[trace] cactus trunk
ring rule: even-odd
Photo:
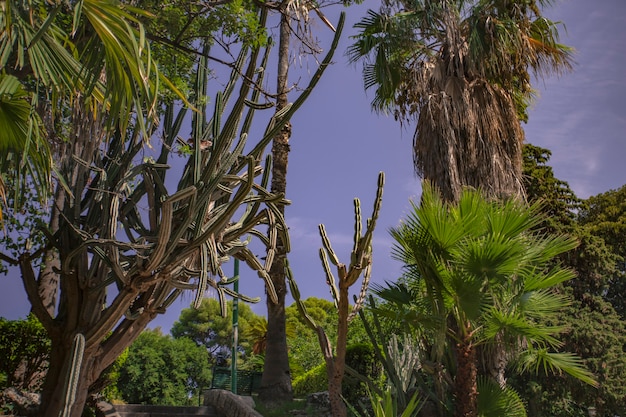
[[[90,378],[88,370],[94,366],[93,355],[81,355],[86,359],[78,361],[73,353],[72,340],[69,340],[62,344],[62,348],[53,349],[50,358],[50,365],[43,388],[39,415],[43,417],[80,417],[88,397],[89,387],[93,382]],[[71,373],[73,376],[72,381],[67,380]]]

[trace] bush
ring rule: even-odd
[[[292,385],[294,397],[304,397],[309,394],[322,391],[327,391],[328,387],[328,383],[326,371],[326,364],[324,363],[313,368],[294,380]]]
[[[32,392],[39,391],[47,368],[50,348],[50,341],[42,324],[31,314],[27,319],[12,321],[0,318],[0,366],[0,390],[9,387]]]
[[[346,365],[354,370],[364,377],[375,383],[381,378],[382,366],[376,357],[373,346],[366,343],[359,343],[348,346],[346,352]],[[367,384],[360,381],[346,372],[344,378],[342,390],[344,398],[351,404],[356,405],[361,398],[368,397]]]
[[[381,376],[382,366],[377,360],[372,346],[365,343],[354,344],[348,347],[346,353],[346,365],[358,372],[361,375],[375,382],[379,380]],[[325,362],[311,369],[293,381],[293,393],[295,397],[303,397],[314,392],[327,391],[328,387],[328,383]],[[360,381],[346,373],[344,377],[342,393],[345,399],[352,404],[357,404],[358,400],[367,396],[367,391],[366,384]]]

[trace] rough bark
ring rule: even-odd
[[[476,349],[473,344],[470,336],[464,336],[463,340],[456,344],[456,354],[457,370],[455,378],[455,417],[473,417],[477,416],[477,377],[476,354]]]
[[[340,279],[339,286],[338,315],[338,325],[336,350],[334,358],[326,358],[328,376],[329,378],[329,395],[331,410],[333,417],[347,417],[347,408],[342,397],[342,383],[345,372],[345,364],[347,344],[348,320],[349,311],[348,292],[350,284],[344,279]],[[333,367],[328,366],[330,361],[332,361]]]
[[[40,273],[38,281],[38,288],[39,296],[45,308],[50,316],[54,316],[57,303],[57,299],[59,288],[59,276],[56,271],[60,270],[60,261],[59,254],[56,248],[51,247],[46,252],[44,258],[44,265]],[[62,187],[58,187],[51,210],[51,219],[49,225],[50,232],[53,234],[57,232],[59,227],[59,221],[63,206],[65,192]]]
[[[277,244],[275,255],[269,274],[274,286],[278,299],[277,303],[273,303],[267,296],[268,320],[264,369],[259,394],[259,400],[266,404],[286,402],[293,400],[286,335],[285,298],[287,291],[284,263],[287,253],[285,245],[279,237]],[[273,159],[272,172],[271,193],[286,194],[288,159],[290,149],[289,140],[291,136],[291,124],[287,123],[278,135],[273,139],[272,152]],[[289,16],[283,12],[281,16],[280,30],[277,85],[277,110],[284,108],[287,104],[290,30],[289,25]],[[284,215],[284,206],[277,207]]]
[[[105,337],[95,334],[94,338],[86,338],[86,346],[80,366],[79,374],[75,388],[75,394],[68,416],[80,416],[90,395],[94,393],[91,388],[98,380],[102,372],[113,363],[123,350],[133,342],[154,316],[149,314],[145,314],[133,320],[124,320],[106,341],[101,340]],[[53,340],[51,354],[50,365],[42,391],[40,408],[37,415],[44,417],[58,417],[63,414],[66,403],[69,370],[72,365],[72,349],[73,335],[67,334],[61,334],[52,337],[60,337],[62,340]]]

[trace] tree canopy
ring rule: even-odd
[[[116,382],[117,389],[125,402],[133,404],[176,405],[191,405],[198,403],[191,398],[197,398],[200,389],[210,387],[210,373],[209,356],[204,347],[196,345],[191,339],[185,337],[175,338],[163,334],[158,330],[145,330],[131,346],[123,364],[120,369],[118,378]]]
[[[232,300],[226,303],[226,314],[222,315],[220,302],[212,297],[203,300],[198,308],[189,308],[183,309],[179,318],[172,326],[171,333],[174,338],[188,338],[198,345],[206,349],[212,362],[218,361],[223,362],[230,358],[233,335]],[[252,341],[248,339],[247,335],[252,324],[258,317],[246,303],[239,303],[238,308],[239,349],[250,355],[252,347]]]

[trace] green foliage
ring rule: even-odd
[[[320,349],[317,336],[313,330],[305,323],[298,310],[296,303],[294,303],[285,309],[286,322],[289,326],[293,326],[295,337],[288,337],[287,341],[289,349],[290,364],[292,377],[295,381],[306,372],[323,363],[324,359]],[[331,301],[314,297],[308,297],[304,302],[311,316],[328,332],[329,338],[333,339],[337,333],[337,314],[335,306]]]
[[[564,328],[561,338],[563,344],[562,349],[576,353],[596,377],[600,387],[596,389],[561,375],[546,376],[512,375],[509,381],[522,395],[528,403],[529,415],[538,416],[585,416],[587,407],[595,406],[599,415],[623,415],[626,398],[622,381],[626,380],[626,343],[623,316],[623,254],[620,250],[620,232],[624,219],[624,187],[595,196],[583,201],[577,198],[566,182],[556,179],[551,168],[547,164],[551,155],[548,150],[525,145],[525,184],[529,201],[542,201],[541,210],[547,215],[542,227],[559,232],[567,232],[577,238],[580,243],[576,249],[559,258],[560,263],[576,270],[576,277],[568,282],[563,290],[572,296],[572,303],[563,309],[563,313],[548,323]]]
[[[123,395],[118,387],[118,383],[121,373],[121,371],[128,359],[130,350],[127,347],[124,351],[109,368],[103,372],[101,379],[106,381],[105,385],[100,394],[110,402],[123,401]]]
[[[479,378],[478,385],[478,401],[479,417],[500,417],[504,416],[511,417],[526,417],[527,415],[524,403],[516,391],[509,387],[502,387],[490,378]]]
[[[419,398],[417,392],[413,395],[404,409],[398,409],[397,397],[393,394],[393,390],[391,387],[387,387],[379,393],[377,392],[370,393],[368,396],[370,400],[373,417],[412,417],[417,416],[421,408]],[[365,411],[361,413],[353,407],[350,406],[351,411],[357,416],[370,416],[369,412]]]
[[[385,390],[390,390],[394,402],[400,409],[408,408],[412,397],[418,394],[425,399],[431,391],[431,385],[423,382],[430,377],[425,378],[418,372],[422,369],[421,356],[427,357],[423,344],[415,341],[415,336],[412,330],[412,326],[406,323],[402,319],[398,321],[388,320],[390,311],[400,312],[410,306],[412,298],[404,298],[401,303],[393,305],[383,299],[378,300],[378,308],[374,296],[369,296],[369,302],[364,310],[359,312],[360,317],[377,360],[384,370],[385,382]],[[379,389],[377,381],[370,380],[367,388],[379,397],[385,393]],[[385,292],[382,287],[373,284],[372,288],[375,293]],[[392,296],[397,293],[391,290],[388,295]],[[407,317],[401,312],[397,317]],[[434,373],[431,366],[430,373]],[[403,335],[402,339],[397,335]],[[438,379],[436,375],[434,379]]]
[[[292,384],[294,397],[304,397],[309,394],[328,390],[328,381],[326,369],[326,364],[323,363],[309,370],[294,380]]]
[[[528,202],[532,204],[541,202],[541,211],[544,215],[545,225],[553,231],[563,231],[563,228],[571,226],[575,219],[575,212],[583,207],[583,202],[576,196],[567,183],[556,178],[553,171],[552,167],[547,164],[551,156],[551,152],[547,149],[528,144],[523,146],[523,156],[524,188],[526,192]]]
[[[197,404],[198,390],[210,386],[210,367],[206,350],[187,338],[174,339],[170,336],[164,335],[158,330],[145,330],[130,347],[127,358],[121,367],[117,383],[117,389],[122,395],[123,400],[128,403],[138,404],[181,405]]]
[[[515,375],[509,381],[528,401],[530,414],[538,417],[574,415],[575,410],[584,409],[591,406],[596,407],[600,415],[620,415],[625,413],[626,388],[623,383],[626,378],[626,326],[609,303],[598,296],[587,296],[584,301],[574,300],[552,324],[562,326],[565,330],[562,335],[563,349],[574,352],[582,358],[586,367],[595,375],[599,385],[597,389],[592,389],[577,381],[566,378],[561,375],[548,376]]]
[[[46,372],[50,349],[50,341],[42,325],[33,315],[29,315],[25,320],[10,321],[0,317],[0,364],[0,373],[3,377],[0,388],[12,387],[29,391],[38,391],[41,387],[43,380],[42,376]]]
[[[357,344],[348,345],[346,353],[346,365],[358,372],[363,377],[376,381],[380,380],[381,368],[380,364],[377,360],[373,348],[368,343],[355,343]],[[299,397],[303,397],[311,393],[328,390],[328,383],[326,369],[326,365],[321,357],[319,364],[313,367],[309,368],[309,370],[294,378],[293,383],[294,396]],[[343,395],[348,403],[355,404],[364,397],[367,396],[367,389],[365,384],[360,380],[349,376],[349,373],[344,380],[342,386]],[[316,351],[319,351],[319,346],[314,346]],[[308,338],[300,336],[299,339]],[[317,343],[317,339],[313,340]]]
[[[186,97],[192,97],[199,93],[194,87],[196,54],[207,54],[218,37],[227,38],[229,43],[237,42],[245,46],[261,47],[267,43],[266,29],[259,22],[257,5],[248,0],[233,0],[209,7],[201,3],[181,1],[164,2],[153,0],[141,0],[133,4],[151,14],[141,19],[151,40],[151,49],[160,69]],[[176,99],[176,95],[166,91],[166,100]]]
[[[358,343],[356,344],[348,345],[346,351],[346,366],[357,372],[361,376],[375,383],[380,381],[382,369],[382,366],[378,360],[373,346],[368,343]],[[363,398],[368,397],[368,388],[367,384],[353,377],[352,378],[349,372],[343,382],[342,390],[344,399],[350,404],[356,404]]]
[[[309,370],[323,363],[324,359],[321,351],[316,333],[307,325],[298,310],[296,303],[285,308],[287,327],[294,329],[286,335],[289,348],[289,352],[291,375],[294,380]],[[335,340],[337,333],[337,312],[333,302],[329,300],[313,297],[303,300],[309,314],[316,322],[322,326],[331,340]],[[360,320],[354,320],[350,323],[347,340],[348,346],[369,341]]]
[[[602,239],[614,257],[615,269],[606,273],[607,283],[607,289],[605,297],[611,303],[622,318],[626,320],[626,302],[624,298],[626,291],[626,240],[623,236],[626,236],[626,184],[618,189],[609,191],[589,198],[585,207],[579,214],[579,222],[593,235]]]
[[[226,302],[226,316],[222,316],[220,304],[218,300],[211,298],[203,299],[199,308],[189,308],[183,309],[178,320],[172,326],[171,333],[174,338],[187,338],[206,349],[213,361],[218,360],[224,360],[231,357],[232,335],[232,301]],[[250,354],[254,341],[250,339],[249,327],[251,322],[258,320],[258,316],[254,313],[248,304],[239,301],[238,307],[239,345],[240,351],[245,354]]]

